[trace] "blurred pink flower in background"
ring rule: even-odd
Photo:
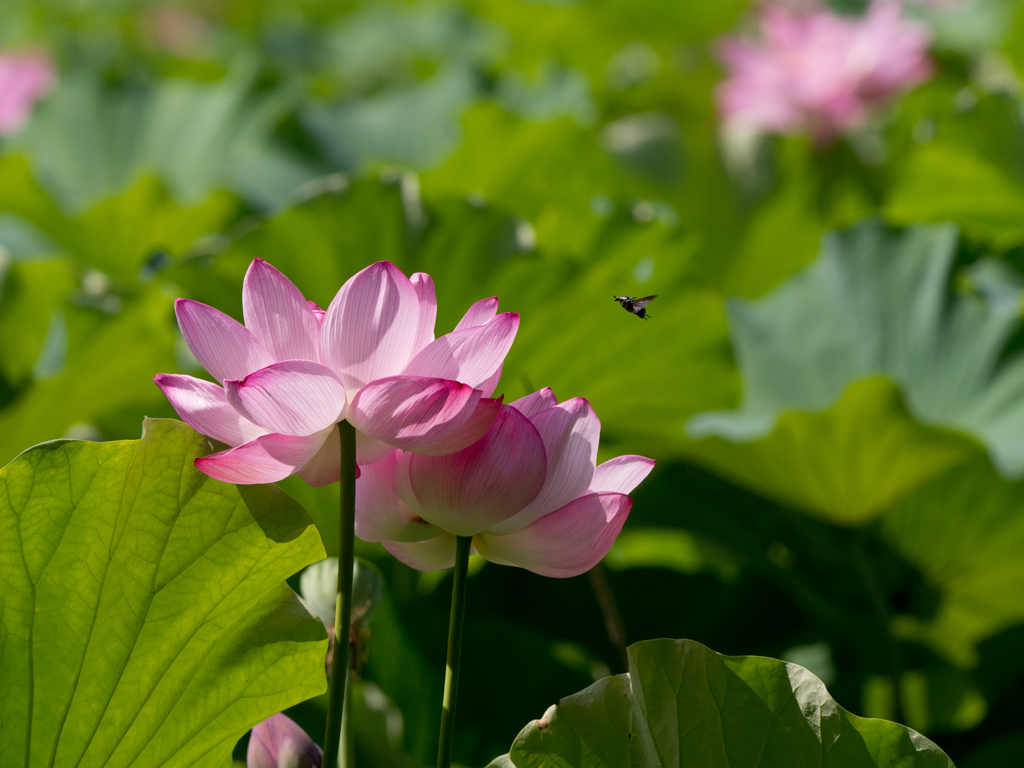
[[[278,713],[265,720],[252,729],[248,746],[246,760],[246,768],[321,768],[323,757],[323,751],[298,724],[283,714]]]
[[[718,53],[729,74],[716,93],[720,113],[727,124],[767,133],[808,133],[821,145],[841,134],[863,127],[874,111],[902,93],[927,80],[934,70],[927,53],[931,38],[926,26],[903,17],[900,4],[891,0],[876,0],[862,17],[843,16],[821,7],[795,11],[775,4],[762,8],[759,20],[760,40],[729,38],[721,42]]]
[[[601,423],[587,400],[578,397],[559,404],[551,389],[544,389],[502,407],[489,432],[479,442],[455,454],[433,457],[398,452],[364,469],[356,488],[356,534],[365,541],[380,541],[398,559],[415,568],[427,571],[453,567],[457,536],[472,536],[474,549],[492,562],[522,567],[548,577],[571,577],[589,570],[606,555],[628,515],[633,500],[627,495],[646,477],[656,462],[641,456],[620,456],[595,467]]]
[[[179,327],[193,355],[220,385],[185,375],[159,374],[154,379],[180,416],[190,427],[233,447],[196,460],[196,466],[207,475],[228,482],[244,484],[275,482],[296,473],[313,486],[336,482],[340,474],[339,420],[347,420],[357,431],[357,462],[366,465],[399,449],[426,454],[449,454],[471,445],[488,431],[500,408],[500,399],[491,399],[520,320],[516,313],[497,314],[497,298],[484,299],[471,307],[453,332],[434,340],[436,305],[433,281],[421,272],[409,278],[390,262],[377,262],[348,279],[325,312],[311,302],[279,271],[259,258],[250,265],[243,286],[243,325],[210,306],[179,298],[175,304]]]
[[[49,56],[39,51],[25,51],[20,53],[6,52],[0,53],[0,136],[16,132],[26,124],[35,103],[51,90],[56,82],[56,69]]]

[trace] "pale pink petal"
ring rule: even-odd
[[[406,375],[429,376],[460,381],[479,388],[492,377],[497,367],[502,364],[515,337],[519,323],[519,315],[515,313],[503,313],[483,325],[456,331],[441,337],[425,347],[409,363],[403,371]]]
[[[279,713],[262,722],[252,729],[246,756],[246,768],[278,768],[282,765],[290,765],[321,766],[323,754],[321,748],[312,740],[298,724],[283,714]]]
[[[648,475],[655,465],[655,460],[636,455],[625,455],[610,459],[597,466],[588,490],[593,493],[606,492],[612,492],[628,494]]]
[[[396,491],[396,471],[399,466],[400,451],[393,451],[388,456],[372,464],[363,466],[356,488],[355,533],[361,540],[369,542],[387,540],[403,542],[419,542],[436,537],[441,533],[440,529],[426,523],[400,499]],[[402,466],[403,470],[407,471],[407,466]]]
[[[322,322],[320,340],[321,360],[338,374],[348,390],[355,390],[374,380],[401,373],[412,355],[420,322],[421,302],[411,281],[394,265],[388,262],[378,262],[359,272],[345,283],[332,301]]]
[[[363,465],[373,463],[397,451],[397,448],[357,430],[356,441],[356,447],[357,465]]]
[[[497,563],[522,567],[544,576],[562,578],[580,575],[593,567],[606,555],[628,516],[632,503],[630,496],[614,493],[601,493],[582,496],[515,533],[502,536],[485,533],[476,537],[475,542],[480,553],[487,559]]]
[[[251,264],[244,278],[242,294],[244,323],[263,344],[266,349],[279,361],[300,359],[318,361],[319,324],[311,308],[299,290],[278,270],[262,259],[256,258]]]
[[[322,309],[314,302],[311,300],[307,302],[307,306],[311,309],[315,318],[320,325],[326,313],[323,309]]]
[[[421,571],[431,571],[451,568],[455,565],[456,543],[456,537],[450,534],[444,533],[434,538],[420,542],[406,542],[384,541],[382,543],[385,549],[400,561],[411,567]]]
[[[202,434],[232,446],[239,446],[269,432],[247,420],[227,402],[224,390],[215,384],[188,376],[169,374],[159,374],[153,378],[175,410],[185,422]]]
[[[398,451],[396,455],[397,464],[394,474],[394,490],[403,503],[417,516],[422,519],[423,508],[413,492],[410,477],[409,467],[412,459],[417,455],[408,452]]]
[[[271,354],[249,329],[223,313],[202,303],[185,299],[176,299],[175,310],[181,332],[192,353],[203,367],[218,381],[243,379],[249,373],[276,362]]]
[[[502,406],[489,432],[480,440],[460,452],[443,456],[412,455],[409,459],[409,479],[412,491],[419,505],[421,517],[449,533],[470,536],[493,527],[513,515],[533,500],[543,485],[546,461],[542,439],[534,425],[513,408]]]
[[[532,418],[537,413],[558,404],[558,400],[551,388],[546,387],[508,404],[512,407],[515,408],[528,418]]]
[[[376,380],[360,390],[354,398],[350,409],[349,420],[357,430],[397,448],[412,451],[432,451],[432,445],[444,441],[472,421],[481,398],[480,391],[454,381],[421,377],[394,376]]]
[[[310,486],[319,487],[340,481],[340,467],[341,459],[339,430],[336,425],[330,432],[323,444],[313,458],[296,473]]]
[[[498,297],[493,297],[481,300],[472,305],[454,329],[457,331],[482,325],[488,322],[496,316],[498,304]]]
[[[434,330],[436,318],[437,307],[434,283],[430,276],[424,273],[415,273],[409,278],[419,299],[419,316],[415,341],[410,354],[414,355],[435,339]]]
[[[496,371],[485,381],[478,387],[486,398],[492,396],[500,380],[504,366],[500,364]]]
[[[290,435],[309,435],[335,424],[344,416],[346,405],[345,389],[333,371],[319,363],[303,360],[294,360],[277,363],[250,374],[240,381],[225,381],[225,389],[227,401],[251,421],[274,432]]]
[[[546,479],[542,490],[534,500],[514,516],[489,529],[493,534],[506,534],[523,529],[539,518],[566,504],[587,490],[593,477],[600,434],[600,421],[590,404],[583,398],[577,397],[537,413],[530,420],[538,430],[544,442],[547,459]]]
[[[330,434],[330,429],[308,436],[295,436],[276,434],[265,435],[241,446],[195,459],[195,466],[210,477],[226,482],[238,484],[258,484],[276,482],[294,474],[314,458]]]

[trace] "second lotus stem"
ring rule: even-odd
[[[353,582],[356,469],[356,431],[348,422],[341,422],[338,426],[340,433],[340,463],[339,548],[338,576],[334,632],[335,636],[334,651],[328,697],[327,727],[325,736],[323,765],[332,768],[339,765],[339,751],[347,757],[348,749],[340,747],[342,732],[342,722],[349,697],[347,693],[351,678],[350,637]]]
[[[457,540],[447,654],[447,662],[437,764],[437,768],[450,768],[454,735],[455,716],[461,659],[468,563],[473,538],[459,536]]]

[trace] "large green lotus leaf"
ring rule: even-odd
[[[273,143],[270,135],[294,100],[277,92],[255,94],[254,84],[257,68],[252,57],[240,56],[222,79],[210,82],[169,76],[146,84],[136,81],[132,87],[107,83],[99,73],[86,66],[68,74],[36,112],[30,127],[17,141],[55,199],[73,212],[82,212],[132,186],[139,175],[157,175],[180,202],[193,207],[217,190],[232,189],[256,206],[272,208],[282,205],[298,187],[318,174]]]
[[[410,235],[407,231],[407,203],[403,201],[401,182],[385,183],[370,181],[349,183],[339,176],[322,182],[337,184],[337,190],[326,191],[300,204],[262,220],[258,226],[241,234],[223,251],[210,258],[193,259],[168,272],[168,277],[194,297],[242,320],[241,287],[245,272],[254,258],[263,258],[285,273],[309,298],[325,308],[347,278],[373,261],[388,260],[409,271]]]
[[[529,72],[545,61],[554,58],[584,70],[599,88],[608,77],[608,60],[628,45],[641,40],[667,56],[682,43],[704,43],[709,39],[730,29],[744,6],[736,0],[708,3],[692,0],[664,4],[656,0],[638,0],[634,3],[607,2],[597,5],[562,2],[521,3],[516,0],[470,0],[466,3],[473,11],[509,30],[515,42],[506,55],[507,63]]]
[[[459,149],[440,166],[422,175],[423,192],[429,197],[447,196],[460,197],[473,193],[528,220],[535,229],[538,244],[545,250],[577,252],[603,224],[600,206],[595,214],[595,198],[607,206],[628,204],[631,200],[664,198],[671,193],[664,186],[651,183],[621,167],[612,155],[602,148],[598,131],[565,118],[540,122],[524,120],[493,104],[482,104],[468,111],[461,122],[466,137]],[[532,173],[523,173],[523,167],[531,167]]]
[[[73,288],[74,284],[69,263],[64,259],[46,259],[0,264],[0,354],[0,371],[10,384],[21,384],[31,373],[43,346],[53,313],[60,307]]]
[[[176,256],[185,253],[198,238],[218,232],[236,216],[238,205],[234,197],[224,192],[217,192],[192,205],[183,205],[174,200],[163,184],[154,177],[144,176],[133,180],[131,185],[100,201],[83,212],[68,213],[53,200],[34,177],[24,156],[10,156],[0,160],[0,210],[20,217],[59,248],[70,254],[80,268],[98,270],[122,283],[131,284],[137,280],[140,268],[157,249]]]
[[[62,437],[70,427],[81,423],[99,427],[107,437],[129,437],[137,435],[139,419],[147,413],[170,413],[162,395],[152,380],[155,373],[172,371],[176,365],[172,300],[151,286],[129,299],[113,315],[96,308],[67,304],[51,323],[64,334],[64,355],[58,355],[45,379],[33,381],[0,413],[0,461],[10,461],[27,445]],[[13,328],[18,328],[19,318],[10,318]]]
[[[728,433],[707,436],[690,444],[690,456],[731,480],[768,496],[841,525],[856,526],[869,521],[885,510],[889,504],[934,477],[982,452],[979,445],[966,436],[919,423],[905,409],[898,387],[886,379],[874,378],[853,383],[833,407],[814,412],[786,411],[770,422],[770,431],[761,438],[739,439]]]
[[[210,479],[193,467],[194,459],[212,450],[207,440],[179,421],[148,420],[142,440],[104,443],[57,441],[32,448],[0,472],[0,664],[5,674],[0,696],[0,763],[6,766],[223,766],[244,731],[272,714],[325,690],[323,663],[327,638],[322,626],[286,585],[284,579],[325,554],[311,519],[287,496],[272,486],[237,487]]]
[[[910,414],[923,423],[964,432],[984,444],[1000,472],[1009,478],[1024,474],[1024,396],[1024,356],[1001,359],[1008,339],[1020,325],[1019,311],[976,294],[949,297],[949,281],[957,240],[955,227],[917,227],[896,233],[873,221],[828,236],[817,261],[759,301],[731,300],[728,309],[735,354],[744,379],[743,401],[736,411],[699,415],[687,427],[693,437],[714,435],[738,443],[757,441],[771,432],[779,415],[787,411],[820,411],[833,405],[852,381],[882,374],[900,386]],[[850,440],[864,440],[865,451],[874,454],[877,448],[853,429]]]
[[[1004,246],[1019,244],[1024,237],[1021,217],[1024,210],[1024,133],[1016,101],[1005,95],[981,95],[970,109],[958,108],[964,81],[946,74],[909,97],[907,107],[900,119],[907,133],[919,138],[923,128],[930,138],[910,144],[892,163],[892,180],[883,207],[887,220],[897,225],[954,222],[968,234]]]
[[[533,226],[540,251],[584,255],[601,246],[599,239],[612,216],[651,218],[686,234],[687,248],[676,247],[671,256],[685,274],[685,288],[709,287],[734,296],[759,297],[812,261],[825,230],[850,224],[875,210],[859,178],[848,169],[859,165],[837,148],[824,163],[804,140],[783,142],[773,189],[754,206],[742,199],[721,158],[710,115],[698,120],[696,103],[665,112],[657,101],[650,110],[622,117],[596,131],[566,118],[541,122],[523,119],[489,103],[471,108],[463,118],[464,142],[445,163],[422,174],[424,195],[478,196],[523,217]],[[669,163],[672,153],[683,154],[679,179],[669,180],[637,171],[636,164],[645,159],[658,169]],[[666,285],[661,258],[654,277],[661,295],[672,297],[675,284]],[[694,102],[710,102],[711,78]],[[638,250],[637,261],[650,254]]]
[[[623,766],[679,768],[876,768],[952,768],[952,762],[937,746],[919,734],[897,723],[855,717],[837,704],[819,679],[801,666],[768,658],[723,656],[698,643],[686,640],[649,640],[629,647],[629,673],[604,679],[550,708],[541,719],[528,724],[515,740],[509,755],[493,764],[529,768],[619,768]]]
[[[1004,167],[956,147],[939,145],[923,147],[911,155],[899,170],[885,210],[886,218],[895,224],[906,225],[914,223],[956,221],[967,233],[1005,245],[1014,245],[1024,240],[1024,184],[1007,173]]]
[[[933,614],[923,617],[902,616],[893,624],[893,632],[909,640],[924,642],[962,669],[976,666],[978,642],[1024,621],[1024,529],[1024,483],[1005,480],[996,473],[984,455],[974,462],[937,475],[933,480],[897,503],[878,521],[883,537],[937,587],[942,597]]]

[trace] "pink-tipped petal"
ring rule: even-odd
[[[314,456],[296,473],[310,486],[319,487],[340,481],[340,434],[336,425],[330,432],[323,444]]]
[[[450,534],[444,533],[430,540],[419,542],[404,542],[386,541],[382,542],[385,549],[400,561],[413,568],[422,571],[430,571],[441,570],[453,567],[455,563],[456,545],[456,537]]]
[[[357,485],[355,519],[355,533],[361,540],[369,542],[387,540],[399,542],[418,542],[437,537],[442,531],[424,522],[401,500],[396,492],[396,471],[407,471],[407,462],[400,462],[400,452],[393,451],[388,456],[372,464],[363,466]]]
[[[215,384],[188,376],[171,374],[157,374],[154,381],[183,420],[197,431],[214,439],[232,446],[239,446],[269,432],[247,420],[227,402],[224,390]]]
[[[343,417],[346,407],[345,389],[333,371],[319,363],[303,360],[293,360],[274,364],[248,375],[240,381],[225,381],[226,398],[231,405],[249,420],[271,431],[289,435],[310,435],[335,424]]]
[[[503,365],[499,365],[496,371],[485,381],[478,387],[482,392],[484,397],[491,397],[496,389],[502,375]]]
[[[455,331],[439,338],[427,346],[412,359],[402,373],[408,375],[428,376],[457,380],[479,388],[492,377],[498,366],[502,364],[515,337],[519,323],[519,315],[515,313],[503,313],[483,325]]]
[[[497,313],[498,301],[498,297],[492,297],[478,301],[472,305],[459,322],[455,328],[456,331],[483,325],[495,317]]]
[[[481,398],[477,404],[472,416],[460,427],[443,438],[422,445],[416,448],[415,453],[434,456],[442,456],[460,451],[470,446],[484,436],[491,427],[499,412],[503,400],[499,398]]]
[[[558,404],[558,400],[551,388],[546,387],[508,404],[512,407],[515,408],[528,418],[532,418],[537,413]]]
[[[265,435],[241,446],[195,459],[195,466],[205,474],[221,481],[238,484],[257,484],[277,482],[297,472],[312,460],[323,445],[330,433],[329,429],[305,437],[276,434]]]
[[[532,501],[543,486],[546,463],[543,442],[534,425],[513,408],[502,406],[489,432],[480,440],[460,452],[443,456],[412,455],[409,459],[409,477],[411,490],[419,504],[421,517],[451,534],[470,536],[489,529],[510,517]]]
[[[396,266],[388,262],[378,262],[359,272],[345,283],[332,301],[322,322],[320,339],[321,359],[340,376],[347,389],[355,390],[374,380],[401,373],[413,353],[420,321],[421,301],[413,284]]]
[[[655,465],[655,460],[636,455],[625,455],[613,458],[597,466],[588,490],[592,493],[609,492],[628,494],[649,474]]]
[[[493,534],[508,534],[523,529],[539,518],[561,507],[587,491],[594,473],[600,433],[600,421],[590,404],[583,398],[577,397],[537,413],[530,420],[539,432],[544,442],[547,459],[546,479],[543,489],[532,502],[511,518],[489,529]]]
[[[193,300],[177,299],[174,304],[180,330],[188,346],[201,365],[218,381],[242,379],[251,372],[276,362],[271,354],[249,329],[218,310]]]
[[[276,360],[318,360],[318,347],[319,325],[311,307],[298,289],[278,270],[262,259],[256,258],[251,264],[245,275],[242,293],[244,323],[263,344]]]
[[[317,321],[318,325],[321,324],[326,312],[322,309],[314,302],[311,300],[307,302],[307,305],[313,313],[314,317]]]
[[[415,341],[412,348],[412,355],[414,355],[435,339],[434,332],[437,309],[436,295],[433,280],[426,273],[414,273],[410,278],[419,300],[419,316]]]
[[[421,377],[393,376],[380,379],[362,388],[353,399],[348,419],[359,431],[396,448],[415,452],[432,451],[432,446],[447,439],[471,422],[481,398],[480,391],[454,381]]]
[[[632,503],[631,497],[616,493],[586,494],[517,532],[502,536],[485,533],[476,537],[475,542],[481,554],[487,559],[497,563],[522,567],[547,577],[564,578],[580,575],[595,566],[608,552],[628,516]]]
[[[283,714],[278,713],[259,724],[252,730],[246,756],[246,768],[320,768],[323,755],[321,748],[311,739],[299,725]]]

